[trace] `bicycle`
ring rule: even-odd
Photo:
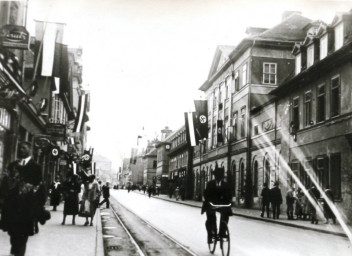
[[[218,230],[220,231],[221,224],[225,233],[225,234],[221,236],[217,233],[212,238],[212,243],[208,243],[209,250],[212,255],[215,251],[217,242],[219,241],[220,243],[220,247],[222,252],[222,256],[229,256],[230,254],[230,235],[228,227],[226,222],[222,220],[222,214],[223,214],[221,210],[231,207],[231,203],[227,205],[215,205],[211,203],[209,203],[212,209],[216,211],[220,212],[220,217],[219,226]]]

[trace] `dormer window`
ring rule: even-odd
[[[276,63],[263,63],[263,84],[276,84],[277,80],[277,67]]]
[[[320,40],[320,60],[321,60],[327,56],[328,50],[328,36],[327,34],[323,36]]]
[[[296,75],[300,73],[301,71],[301,54],[298,54],[295,59],[295,73]]]
[[[312,45],[308,47],[307,50],[307,68],[308,68],[314,64],[314,45]]]
[[[341,23],[335,27],[335,51],[342,47],[343,45],[343,23]]]

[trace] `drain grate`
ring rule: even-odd
[[[121,247],[119,246],[107,246],[106,249],[109,250],[121,250]]]

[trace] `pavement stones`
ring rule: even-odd
[[[94,221],[93,226],[84,226],[85,218],[76,216],[76,225],[71,225],[72,216],[67,216],[66,221],[66,225],[61,225],[63,214],[63,204],[59,204],[57,211],[51,211],[52,207],[48,207],[47,210],[50,210],[51,218],[45,225],[39,225],[39,233],[29,238],[27,245],[26,256],[100,256],[104,256],[104,253],[102,245],[102,241],[100,217],[100,211],[98,208]],[[8,256],[10,251],[10,246],[9,237],[7,233],[0,231],[0,256]]]

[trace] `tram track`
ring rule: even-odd
[[[113,199],[111,201],[111,207],[108,209],[103,209],[101,212],[103,231],[104,247],[105,255],[112,256],[119,252],[119,254],[145,256],[154,255],[183,256],[195,256],[197,255],[188,248],[180,243],[148,221],[141,219],[136,213],[122,205],[117,200]]]

